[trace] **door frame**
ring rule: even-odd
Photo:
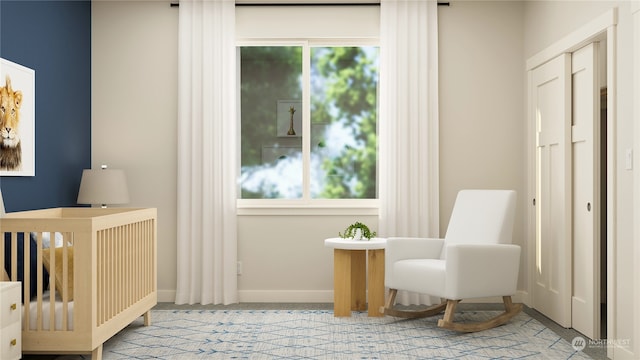
[[[607,338],[616,339],[615,328],[617,275],[615,269],[615,257],[617,244],[615,220],[616,216],[616,160],[617,139],[616,134],[617,113],[616,72],[617,31],[618,15],[617,8],[613,8],[526,60],[526,70],[531,84],[531,70],[564,53],[571,53],[592,42],[602,39],[606,39],[607,83],[607,188],[607,221]],[[530,86],[527,86],[527,159],[527,229],[528,291],[531,296],[534,288],[535,260],[536,212],[532,202],[536,194],[536,159],[535,136],[536,132],[531,101],[532,96]],[[608,347],[606,356],[613,358],[613,349]],[[527,305],[531,305],[532,296],[528,297]]]

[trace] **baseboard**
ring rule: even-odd
[[[627,343],[627,347],[624,347],[624,345],[628,340],[620,340],[622,341],[617,341],[612,344],[607,346],[613,346],[613,359],[620,360],[636,360],[638,359],[630,349],[631,345]]]
[[[333,290],[241,290],[238,292],[239,302],[244,303],[264,302],[287,303],[328,303],[333,302]]]
[[[241,303],[329,303],[333,302],[333,290],[240,290],[238,293],[238,301]],[[171,303],[175,302],[176,290],[158,290],[158,302],[164,302]]]
[[[175,290],[158,290],[157,295],[158,293],[158,302],[174,303],[175,302],[176,292]]]
[[[262,302],[267,303],[333,303],[333,290],[240,290],[238,293],[239,302],[244,303],[258,303]],[[175,302],[176,290],[158,290],[158,302]],[[502,303],[501,297],[491,297],[489,298],[484,298],[470,299],[464,303]],[[513,302],[528,304],[528,293],[525,291],[518,291],[513,297]]]
[[[502,303],[503,301],[501,296],[496,297],[476,298],[465,300],[467,299],[463,299],[463,303]],[[512,297],[512,301],[515,303],[521,303],[528,304],[529,297],[527,292],[522,290],[518,290]]]

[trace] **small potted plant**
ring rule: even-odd
[[[347,227],[344,232],[344,234],[339,232],[339,236],[344,239],[361,240],[370,240],[371,238],[376,236],[376,232],[374,230],[373,232],[364,224],[360,222],[355,222]]]

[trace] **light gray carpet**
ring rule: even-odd
[[[354,313],[350,318],[335,318],[331,310],[157,310],[152,313],[153,325],[147,328],[135,323],[128,331],[120,333],[103,349],[105,359],[268,359],[494,359],[591,359],[543,325],[524,313],[519,314],[509,324],[478,333],[464,334],[436,328],[434,318],[410,320],[390,318],[370,318],[363,312]],[[490,311],[458,312],[456,321],[482,321],[498,314]]]
[[[462,334],[435,327],[438,317],[410,320],[391,318],[368,318],[365,313],[354,312],[351,318],[337,318],[333,316],[331,304],[240,304],[233,306],[177,306],[173,304],[159,304],[152,313],[152,326],[144,327],[140,318],[105,344],[103,356],[104,360],[130,359],[390,359],[604,359],[604,352],[597,353],[600,349],[586,349],[578,352],[565,337],[580,334],[569,332],[563,336],[536,319],[538,315],[528,309],[504,326],[473,334]],[[495,315],[496,306],[462,307],[456,315],[456,321],[480,321]],[[55,359],[88,359],[89,356],[63,356]],[[39,359],[42,357],[25,357],[25,359]]]

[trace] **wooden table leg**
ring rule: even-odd
[[[369,289],[368,296],[368,316],[373,317],[380,317],[385,315],[378,310],[384,306],[385,288],[384,281],[385,273],[385,254],[384,249],[368,250],[368,258],[369,262],[368,267],[368,284]]]
[[[334,249],[334,316],[351,316],[351,271],[352,267],[351,262],[351,255],[349,250],[338,249]]]
[[[351,310],[356,311],[363,311],[367,309],[366,298],[366,250],[350,250],[351,254]]]

